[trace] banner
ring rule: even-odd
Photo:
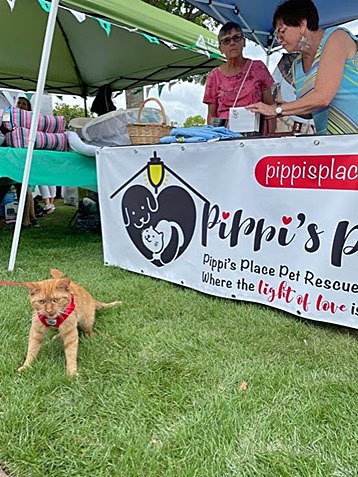
[[[358,136],[263,138],[205,143],[137,146],[100,149],[97,164],[105,263],[186,286],[216,296],[265,304],[306,318],[358,328]]]

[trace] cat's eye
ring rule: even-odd
[[[54,303],[58,303],[59,302],[59,298],[53,298],[52,301]]]
[[[143,206],[140,207],[142,211],[143,210],[146,208]]]
[[[38,300],[38,303],[42,305],[45,304],[45,300]]]

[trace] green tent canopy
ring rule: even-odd
[[[71,0],[60,2],[45,86],[45,90],[52,93],[80,95],[84,97],[95,94],[99,86],[109,83],[114,91],[139,87],[206,72],[221,63],[216,36],[204,28],[159,9],[137,0]],[[2,40],[2,47],[0,51],[0,87],[27,90],[35,90],[39,66],[48,15],[45,10],[51,3],[44,0],[17,0],[12,12],[6,0],[0,0],[0,28]],[[85,21],[80,22],[73,11],[86,13]]]

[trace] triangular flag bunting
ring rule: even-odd
[[[97,18],[98,21],[100,25],[105,31],[107,36],[109,37],[111,30],[111,23],[107,21],[100,19]]]
[[[173,86],[174,85],[178,82],[176,81],[172,82],[169,82],[168,87],[169,93],[171,90],[171,89]]]
[[[56,95],[56,96],[59,100],[63,101],[63,96]]]
[[[49,1],[45,0],[38,0],[39,3],[42,8],[48,13],[50,12],[51,7],[51,3]]]
[[[33,93],[25,93],[27,99],[30,101],[33,96]]]
[[[86,15],[84,13],[69,9],[69,10],[75,17],[78,21],[78,22],[82,23],[86,19]]]
[[[11,11],[12,11],[15,5],[16,0],[7,0],[8,5],[9,4]]]
[[[159,39],[155,37],[144,33],[141,34],[151,43],[160,44]]]
[[[162,40],[164,41],[162,42],[172,50],[174,50],[178,49],[178,47],[174,45],[174,44],[167,41]]]
[[[158,85],[158,92],[159,98],[161,95],[162,91],[164,87],[164,85]]]
[[[140,88],[136,89],[133,93],[134,95],[138,94],[143,91],[143,88]]]

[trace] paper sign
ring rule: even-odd
[[[258,132],[260,124],[260,113],[253,113],[243,107],[236,107],[234,108],[230,108],[229,117],[229,129],[235,132],[243,133],[244,132]]]
[[[2,117],[2,121],[10,121],[11,117],[10,118],[10,113],[7,111],[5,111]]]

